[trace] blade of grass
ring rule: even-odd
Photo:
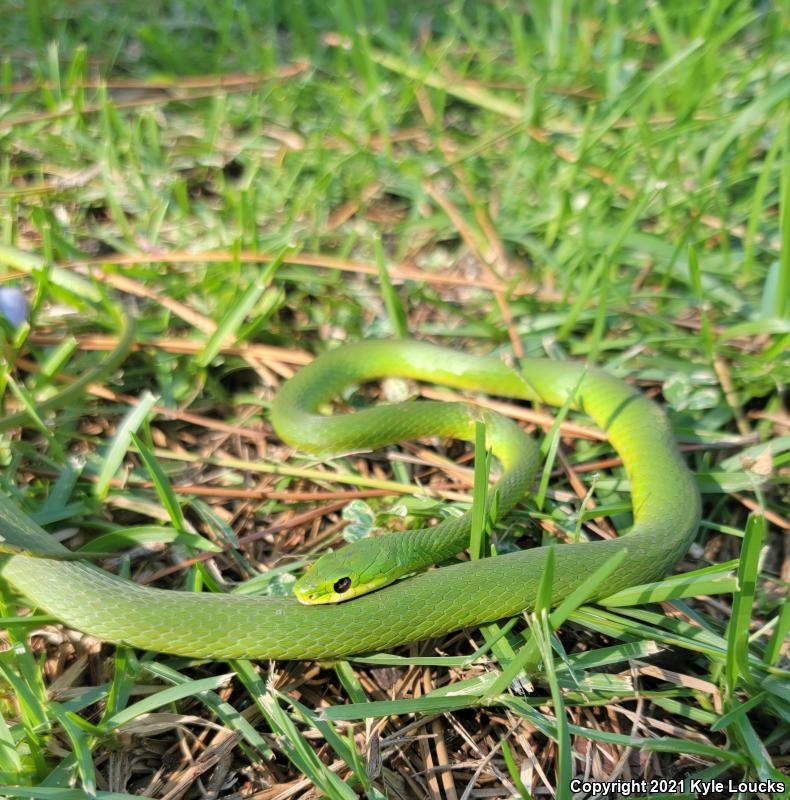
[[[572,747],[568,722],[565,712],[565,704],[554,666],[554,658],[550,642],[551,638],[548,611],[544,608],[541,612],[529,615],[530,630],[540,652],[545,672],[545,679],[549,686],[556,720],[557,765],[556,800],[571,800],[570,785],[573,774]]]
[[[99,289],[96,285],[70,270],[57,266],[50,266],[48,270],[49,280],[53,283],[62,287],[77,296],[92,302],[98,303],[102,301],[102,296]],[[37,271],[47,271],[47,263],[43,258],[35,254],[4,244],[0,244],[0,262],[15,269],[28,274],[32,274]]]
[[[701,170],[703,179],[709,179],[720,165],[725,152],[730,145],[751,126],[764,124],[769,111],[776,105],[784,102],[790,94],[790,77],[784,75],[784,78],[775,82],[768,91],[762,92],[742,109],[728,127],[723,135],[709,145],[704,157]]]
[[[348,740],[343,739],[329,722],[321,719],[313,712],[297,700],[281,692],[277,692],[277,697],[283,702],[289,704],[304,722],[317,730],[334,751],[351,769],[354,775],[369,797],[376,791],[366,772],[364,763],[354,747],[353,735],[350,730]]]
[[[197,366],[205,368],[215,359],[222,347],[235,341],[235,334],[247,315],[258,302],[266,290],[266,283],[256,281],[249,285],[238,300],[218,324],[215,330],[207,340],[202,351],[195,356],[195,362]]]
[[[595,289],[600,283],[605,270],[609,270],[618,252],[640,216],[654,196],[654,193],[643,192],[631,205],[628,211],[623,217],[602,255],[596,260],[595,265],[589,272],[573,303],[567,312],[563,323],[557,332],[556,337],[558,341],[564,341],[573,329],[580,315],[588,303]],[[606,303],[600,304],[605,308]]]
[[[124,417],[103,456],[97,480],[93,487],[94,495],[100,499],[104,499],[109,492],[110,484],[127,453],[131,440],[132,433],[138,429],[157,401],[157,397],[146,389],[141,396],[138,405],[130,409]]]
[[[552,605],[552,589],[554,581],[555,549],[553,545],[546,548],[546,556],[536,595],[534,613],[539,615],[544,611],[548,614]]]
[[[744,239],[744,255],[743,274],[744,280],[748,282],[751,278],[755,267],[756,251],[756,244],[758,237],[758,230],[765,217],[765,210],[764,205],[766,194],[771,187],[771,180],[777,156],[783,144],[783,136],[775,136],[765,156],[751,200],[746,232]]]
[[[502,743],[502,750],[508,772],[519,794],[521,800],[533,800],[532,796],[522,781],[518,767],[515,762],[511,749],[508,742],[505,739]]]
[[[692,287],[696,297],[700,315],[700,336],[705,347],[706,361],[709,365],[713,364],[714,354],[714,347],[713,336],[710,323],[708,307],[703,291],[701,276],[696,249],[692,243],[688,249],[688,264]]]
[[[124,708],[128,703],[134,683],[139,673],[139,663],[132,649],[125,646],[121,646],[116,649],[113,659],[113,667],[112,678],[100,720],[97,725],[104,727],[109,719]]]
[[[354,662],[379,666],[433,666],[450,668],[455,667],[468,667],[473,660],[471,656],[426,656],[408,657],[387,653],[376,653],[365,656],[354,656],[349,658]]]
[[[282,753],[306,776],[322,791],[333,800],[354,800],[357,796],[348,785],[338,778],[316,755],[308,742],[278,702],[278,694],[268,689],[261,679],[251,662],[244,660],[234,660],[231,665],[269,725],[271,729],[280,740]]]
[[[238,731],[251,746],[266,759],[274,759],[274,753],[261,735],[236,708],[209,688],[202,690],[194,696],[214,714],[218,717],[223,724],[231,730]],[[149,661],[144,664],[145,670],[156,676],[173,684],[173,688],[195,686],[196,682],[174,669],[160,662]],[[226,679],[231,676],[225,675]]]
[[[468,695],[458,696],[427,696],[411,699],[379,701],[373,701],[362,704],[350,704],[321,708],[319,712],[320,717],[332,721],[351,721],[412,714],[427,715],[450,712],[473,707],[480,702],[476,696]]]
[[[13,667],[20,668],[14,662],[14,651],[0,652],[0,674],[12,688],[20,706],[23,724],[32,731],[39,729],[46,729],[49,725],[46,710],[46,698],[41,698],[17,672]]]
[[[134,322],[128,315],[122,314],[120,318],[120,330],[116,346],[99,365],[89,370],[67,387],[56,394],[35,404],[39,416],[53,410],[62,408],[78,397],[82,396],[86,387],[93,383],[99,383],[119,366],[126,357],[134,340],[135,326]],[[4,416],[0,421],[0,433],[23,425],[27,420],[27,411]]]
[[[24,412],[37,430],[42,434],[49,444],[52,451],[56,459],[61,462],[65,461],[66,456],[61,446],[53,432],[45,423],[41,417],[37,408],[36,403],[24,386],[18,384],[10,374],[5,376],[5,381],[10,388],[24,410]]]
[[[763,691],[758,693],[744,702],[740,702],[733,700],[730,704],[732,707],[726,713],[719,717],[711,724],[710,729],[713,732],[720,730],[726,729],[736,718],[744,715],[754,708],[760,705],[767,695],[767,692]]]
[[[346,661],[340,661],[335,666],[335,672],[349,697],[353,703],[362,704],[369,701],[367,696],[351,665]]]
[[[197,534],[180,531],[160,526],[151,525],[149,526],[134,526],[111,531],[95,537],[74,552],[81,553],[110,553],[137,547],[142,547],[152,544],[168,544],[175,543],[206,552],[221,552],[222,548],[211,541]]]
[[[593,669],[611,664],[637,659],[641,659],[658,654],[663,649],[654,642],[649,640],[644,640],[608,647],[604,647],[568,655],[568,664],[574,668],[583,669]],[[564,664],[558,666],[558,671],[568,668]]]
[[[186,532],[184,516],[178,499],[168,479],[158,461],[152,452],[141,440],[134,431],[130,430],[129,435],[136,448],[153,483],[158,497],[167,512],[173,526],[178,532]]]
[[[552,425],[541,443],[541,451],[544,457],[544,464],[535,501],[538,511],[543,511],[548,485],[553,471],[560,440],[561,426],[568,414],[577,397],[579,389],[587,371],[583,370],[573,389],[566,398],[564,403],[556,412]]]
[[[726,684],[731,694],[734,690],[739,676],[748,682],[752,682],[749,658],[749,630],[761,549],[766,531],[765,517],[758,513],[752,513],[748,519],[745,531],[738,570],[738,588],[733,597],[733,605],[727,632]]]
[[[776,618],[776,624],[765,652],[764,659],[767,664],[774,665],[778,663],[784,643],[790,630],[790,601],[786,597]]]
[[[486,535],[487,499],[489,475],[490,455],[486,448],[486,424],[480,420],[475,422],[475,450],[472,513],[469,550],[470,558],[474,560],[482,558],[486,550],[485,543]]]
[[[673,599],[688,597],[697,597],[732,593],[737,589],[738,581],[733,575],[708,578],[690,578],[686,580],[662,581],[629,588],[597,601],[599,605],[610,607],[619,607],[661,602]]]
[[[604,581],[620,567],[627,554],[624,550],[592,573],[582,584],[560,603],[550,616],[551,631],[559,629],[573,612],[593,594]],[[540,657],[540,651],[534,638],[531,636],[515,657],[502,671],[485,696],[490,699],[501,694],[513,681],[518,673],[523,670],[529,674],[534,672]],[[553,580],[553,564],[554,548],[549,548],[547,555],[547,567],[542,574],[538,594],[541,599],[536,601],[536,607],[549,608],[547,595],[551,588],[544,588],[545,578],[550,571]]]
[[[745,766],[749,766],[749,760],[742,754],[697,741],[677,738],[664,737],[652,739],[643,739],[622,734],[582,727],[574,724],[568,724],[568,730],[570,734],[591,740],[653,752],[677,752],[697,755],[717,762],[722,761],[729,764]],[[557,737],[557,723],[529,706],[525,699],[511,695],[503,695],[501,699],[502,703],[537,727],[543,734],[556,741]]]
[[[105,727],[108,731],[120,728],[125,724],[150,711],[186,698],[200,695],[201,693],[226,686],[233,675],[226,673],[221,675],[187,681],[152,694],[119,711],[105,721]]]
[[[380,235],[374,238],[375,255],[380,285],[380,289],[394,335],[397,339],[404,339],[408,337],[408,319],[402,301],[392,283],[387,265]]]
[[[72,746],[78,773],[82,787],[88,796],[96,797],[96,774],[88,738],[85,733],[75,722],[73,712],[64,711],[56,702],[49,702],[48,709],[58,721],[66,734]]]
[[[23,774],[23,766],[12,731],[10,726],[0,711],[0,775],[2,780],[20,780]]]
[[[774,314],[780,318],[787,317],[790,310],[790,147],[787,142],[787,137],[790,132],[790,122],[783,125],[785,145],[784,160],[782,174],[780,208],[780,235],[781,239],[779,275],[775,297]]]

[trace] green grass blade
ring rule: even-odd
[[[221,675],[186,681],[150,695],[120,711],[105,721],[105,727],[109,730],[116,729],[146,713],[186,698],[199,695],[204,692],[226,686],[232,676],[226,673]]]
[[[380,289],[394,335],[397,339],[404,339],[408,337],[408,322],[406,312],[399,296],[393,285],[387,266],[381,238],[377,236],[374,240],[376,260],[380,285]]]
[[[194,696],[221,720],[227,728],[238,731],[251,746],[266,759],[274,758],[273,752],[261,735],[233,705],[219,697],[214,691],[204,689]],[[181,687],[195,686],[195,681],[163,663],[149,661],[144,664],[145,670],[162,679],[174,684],[174,688]]]
[[[554,416],[552,424],[541,444],[541,451],[544,456],[544,464],[535,501],[538,510],[542,512],[545,502],[546,494],[553,470],[560,441],[561,425],[565,420],[577,396],[579,388],[584,380],[585,371],[582,372],[576,384]]]
[[[485,549],[487,510],[487,497],[490,457],[486,447],[486,426],[484,422],[478,420],[475,424],[475,449],[473,495],[472,514],[469,550],[470,558],[474,560],[484,557]]]
[[[558,630],[573,612],[592,595],[606,579],[618,569],[627,555],[626,551],[620,551],[608,562],[602,565],[587,578],[566,598],[558,606],[550,615],[551,630]],[[530,637],[514,658],[502,671],[486,695],[490,699],[502,693],[513,682],[520,671],[525,670],[528,674],[534,671],[540,659],[540,651],[534,637]],[[536,601],[536,607],[548,608],[546,596],[548,589],[544,588],[545,576],[550,572],[553,580],[553,565],[554,547],[548,549],[546,566],[542,575],[538,595],[543,595],[540,601]]]
[[[131,435],[141,426],[158,399],[146,389],[141,396],[138,404],[129,410],[119,425],[115,434],[104,454],[96,483],[94,485],[94,495],[101,499],[105,498],[109,492],[110,484],[127,453],[131,440]]]
[[[99,303],[103,299],[99,289],[95,284],[71,270],[56,266],[51,266],[48,270],[49,281],[66,289],[74,295],[92,302]],[[17,270],[30,274],[47,270],[47,261],[36,254],[21,250],[4,244],[0,244],[0,262]]]
[[[74,715],[61,709],[57,703],[50,702],[48,707],[50,712],[56,717],[71,743],[81,784],[85,792],[93,798],[96,794],[96,775],[88,738],[85,733],[74,721]]]
[[[55,435],[45,423],[39,414],[35,401],[25,387],[15,381],[11,375],[6,375],[6,382],[24,410],[22,413],[26,414],[35,427],[47,440],[56,458],[61,462],[65,460],[65,455]]]
[[[502,742],[502,750],[508,772],[519,794],[521,800],[533,800],[532,796],[522,781],[518,767],[515,762],[509,743],[506,740]]]
[[[252,698],[266,719],[271,729],[280,739],[284,755],[290,760],[320,789],[334,800],[354,800],[356,795],[351,788],[326,767],[313,751],[308,742],[288,715],[278,703],[278,694],[266,688],[251,662],[244,660],[235,660],[232,664],[237,674]]]
[[[687,597],[697,597],[732,593],[737,589],[738,583],[735,577],[720,576],[709,578],[693,578],[648,584],[629,588],[597,601],[599,605],[610,607],[618,607],[661,602],[669,600]]]
[[[782,318],[787,317],[790,310],[790,147],[787,142],[787,136],[790,131],[790,123],[783,125],[785,136],[785,146],[780,205],[780,234],[781,240],[780,249],[779,272],[775,296],[774,312],[777,317]]]
[[[278,691],[277,696],[281,701],[290,705],[304,722],[317,730],[334,751],[351,769],[354,775],[366,792],[370,793],[374,788],[366,773],[364,764],[354,748],[352,736],[347,740],[342,738],[328,721],[321,718],[297,700]]]
[[[555,547],[550,545],[546,550],[546,556],[541,574],[535,601],[535,614],[541,614],[544,610],[548,614],[552,606],[552,589],[554,581]]]
[[[790,79],[787,75],[775,82],[768,91],[761,93],[741,110],[732,123],[727,128],[724,134],[709,146],[702,163],[702,175],[704,179],[710,178],[715,170],[721,166],[721,161],[727,148],[752,125],[765,124],[766,117],[777,104],[784,103],[790,95]]]
[[[751,199],[749,215],[744,243],[744,275],[748,280],[752,276],[755,266],[758,232],[765,215],[765,200],[766,194],[772,187],[772,179],[776,159],[786,137],[776,136],[771,144],[762,164],[757,182]]]
[[[556,797],[560,800],[571,800],[570,783],[573,776],[572,744],[562,691],[557,680],[552,649],[550,644],[551,636],[548,613],[545,609],[539,614],[530,614],[530,628],[543,662],[546,681],[549,685],[556,722],[556,740],[558,749],[557,764],[557,788]]]
[[[790,630],[790,601],[786,597],[776,618],[776,624],[766,649],[764,659],[767,664],[774,665],[778,663],[784,643]]]
[[[82,376],[54,395],[36,403],[36,409],[39,415],[53,410],[62,408],[78,397],[82,396],[87,386],[93,383],[99,383],[119,366],[126,357],[134,340],[135,328],[134,322],[128,315],[120,315],[120,331],[116,346],[100,364],[84,373]],[[24,411],[4,416],[0,421],[0,433],[24,425],[27,419],[27,412]]]
[[[700,335],[705,348],[706,360],[708,364],[712,364],[714,356],[714,345],[707,304],[704,295],[698,258],[696,248],[691,244],[688,249],[688,262],[691,285],[696,297],[700,315]]]
[[[229,344],[235,341],[235,334],[247,315],[258,302],[266,289],[266,284],[256,281],[248,286],[246,290],[218,324],[215,330],[207,340],[201,353],[197,355],[195,362],[197,366],[205,368],[215,359],[223,345]]]
[[[732,708],[713,722],[710,727],[711,732],[725,729],[737,718],[746,714],[754,708],[760,705],[768,694],[763,691],[756,694],[744,702],[732,701]]]
[[[352,702],[359,704],[368,702],[367,696],[358,678],[354,672],[350,664],[346,661],[339,661],[335,666],[335,671],[341,683]]]
[[[158,497],[167,512],[173,526],[178,532],[185,532],[185,523],[183,513],[177,497],[160,464],[152,452],[142,441],[132,429],[129,436],[136,447],[153,483]]]
[[[351,721],[412,714],[427,715],[449,712],[476,706],[480,702],[477,694],[467,694],[462,691],[459,695],[433,694],[411,699],[373,701],[361,704],[336,705],[320,709],[320,716],[331,721]]]
[[[609,647],[603,647],[569,655],[567,661],[570,666],[579,669],[591,669],[635,659],[643,659],[661,652],[662,648],[654,642],[649,640],[642,640]],[[558,672],[567,669],[568,665],[558,665]]]
[[[22,776],[23,766],[12,731],[11,727],[0,711],[0,774],[3,780],[19,780]]]
[[[180,531],[169,528],[153,525],[147,526],[133,526],[112,531],[95,537],[75,551],[79,553],[110,553],[137,547],[142,547],[153,544],[168,544],[175,543],[206,552],[222,552],[221,548],[213,542],[197,534]]]
[[[46,700],[39,697],[26,681],[17,673],[14,667],[13,651],[5,651],[0,654],[0,674],[13,690],[19,704],[25,726],[31,731],[48,728],[48,719],[46,711]]]
[[[738,570],[738,588],[733,597],[733,607],[727,630],[726,680],[729,691],[733,691],[739,676],[748,682],[752,681],[749,658],[749,627],[759,565],[760,553],[766,530],[765,516],[756,513],[750,515],[745,531]]]

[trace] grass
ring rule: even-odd
[[[6,5],[0,40],[0,282],[23,287],[32,307],[28,326],[3,325],[0,373],[2,490],[69,547],[118,556],[102,563],[139,581],[182,590],[288,593],[297,574],[323,549],[343,543],[343,530],[422,522],[477,498],[477,548],[508,549],[611,535],[629,526],[629,487],[609,447],[572,415],[553,424],[515,404],[500,405],[538,435],[550,460],[537,491],[491,530],[482,500],[485,459],[477,459],[477,489],[468,450],[443,442],[318,462],[284,448],[268,426],[268,407],[279,384],[323,348],[367,337],[414,336],[473,351],[586,360],[634,382],[664,405],[704,494],[704,518],[697,541],[674,577],[585,606],[601,574],[559,609],[340,663],[208,663],[104,645],[58,625],[0,586],[4,648],[0,655],[0,795],[37,798],[377,798],[570,797],[570,778],[787,779],[790,712],[787,651],[790,428],[785,402],[790,371],[790,68],[787,7],[727,0],[708,3],[423,3],[398,13],[383,2],[152,4],[144,18],[131,2],[59,4],[38,0]],[[135,330],[123,327],[122,307],[136,318]]]

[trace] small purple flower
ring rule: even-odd
[[[11,286],[4,287],[0,285],[0,315],[9,321],[13,326],[18,327],[27,319],[29,308],[25,295],[19,288]]]

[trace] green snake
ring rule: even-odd
[[[389,376],[417,379],[461,389],[564,407],[568,404],[590,416],[606,433],[622,460],[631,485],[634,525],[626,535],[613,539],[556,546],[552,604],[559,603],[597,569],[626,547],[624,562],[590,600],[662,577],[688,549],[700,519],[698,490],[676,447],[667,418],[659,407],[624,382],[604,372],[578,364],[544,359],[522,359],[517,372],[495,357],[470,355],[414,341],[368,341],[337,348],[316,358],[282,386],[271,408],[271,422],[283,440],[305,451],[322,455],[381,447],[409,438],[435,435],[471,439],[477,419],[485,421],[489,444],[502,469],[495,487],[501,514],[513,506],[530,486],[537,466],[534,447],[516,424],[497,414],[462,404],[419,401],[377,406],[351,414],[323,415],[324,407],[351,386]],[[107,641],[191,657],[301,659],[331,658],[384,649],[511,616],[534,606],[547,551],[544,547],[428,570],[342,603],[306,605],[295,598],[257,597],[164,590],[141,586],[80,560],[30,520],[9,500],[0,496],[0,532],[12,554],[4,555],[0,575],[36,606],[69,625]],[[299,582],[301,600],[320,603],[324,595],[345,595],[365,591],[462,549],[470,527],[468,514],[429,529],[384,535],[337,552],[325,569],[318,565]]]

